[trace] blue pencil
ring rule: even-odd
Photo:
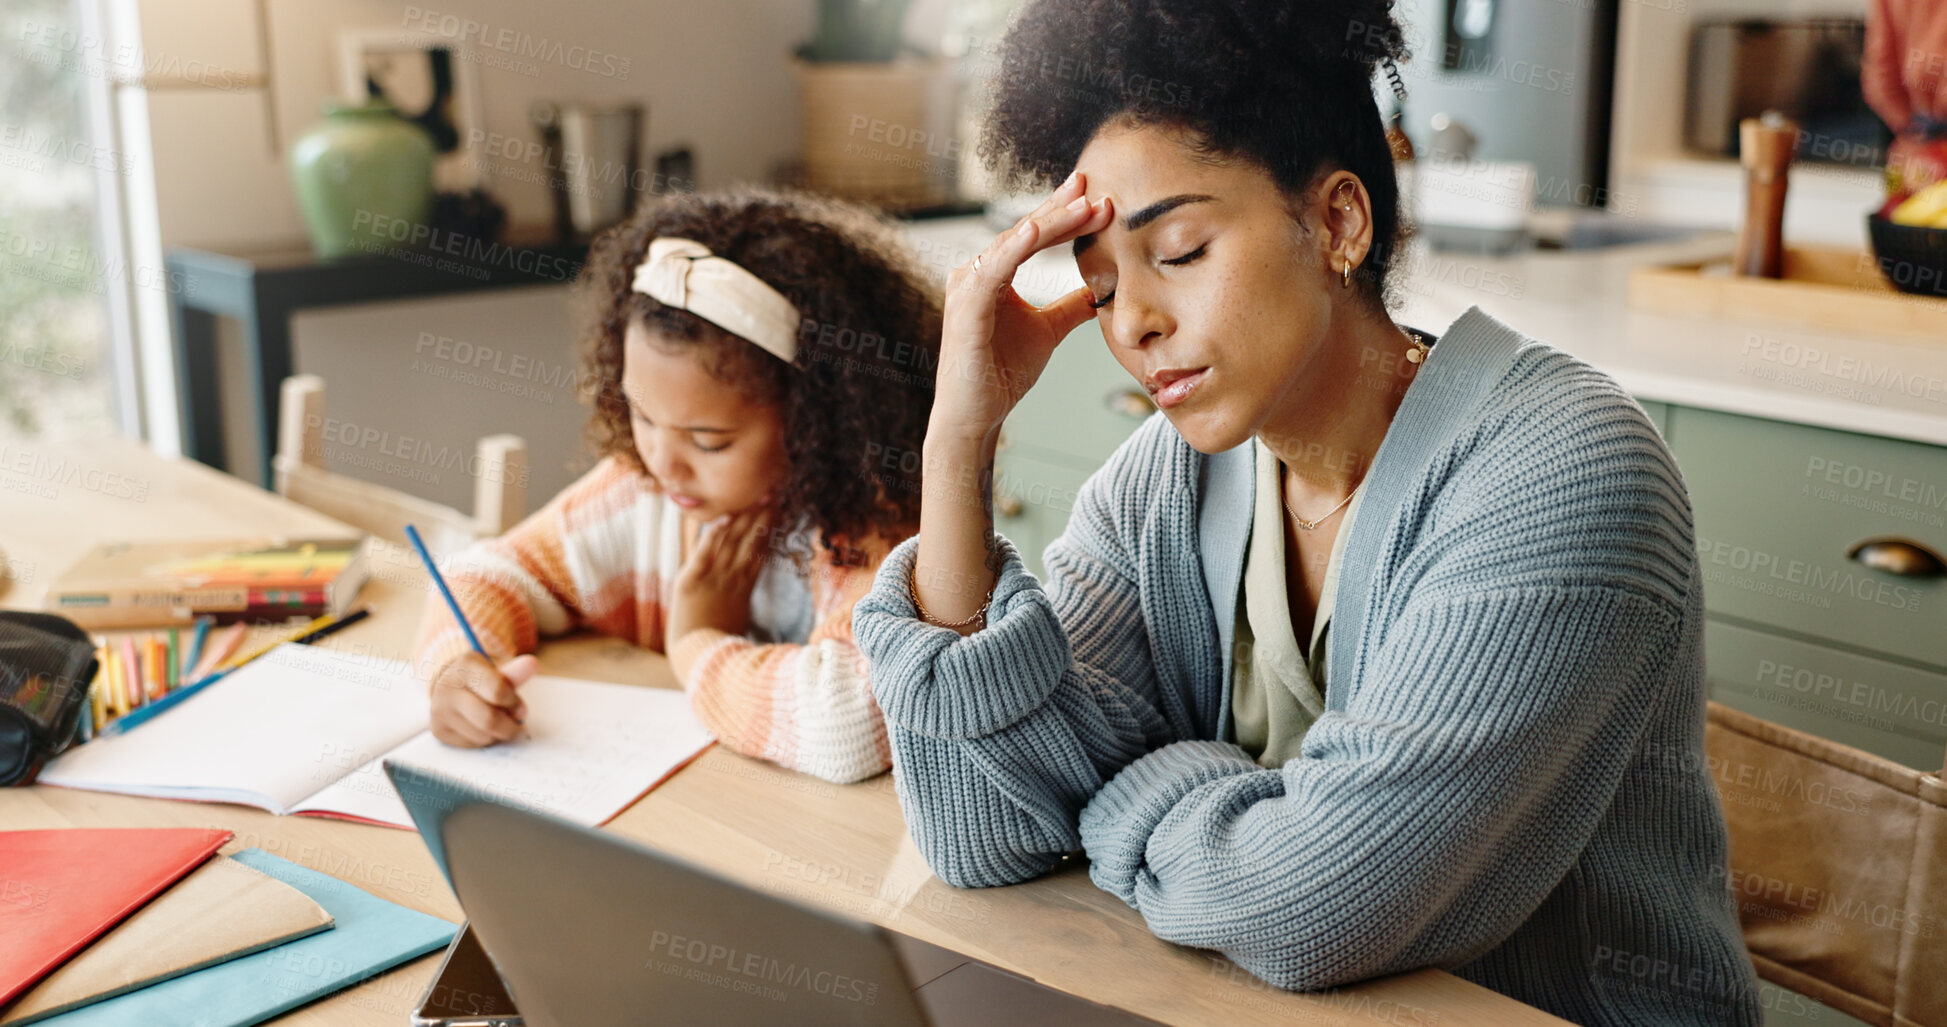
[[[239,669],[251,660],[247,659],[233,666],[211,672],[201,679],[170,690],[162,697],[105,724],[99,734],[103,737],[109,737],[131,730],[219,680],[232,671]],[[360,608],[329,624],[287,640],[293,644],[309,645],[362,620],[369,615],[369,609]],[[251,658],[268,651],[267,647],[256,652]],[[206,627],[208,622],[203,620],[202,625]]]
[[[182,654],[179,672],[180,677],[187,678],[200,660],[213,619],[207,616],[203,616],[196,619],[192,638],[187,653]]]
[[[407,525],[404,530],[425,565],[431,579],[442,596],[473,650],[492,661],[479,641],[460,607],[437,568],[433,559],[413,525]]]
[[[112,737],[133,729],[223,678],[229,671],[215,671],[194,683],[181,686],[169,692],[162,697],[104,724],[97,737]]]

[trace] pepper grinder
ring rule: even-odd
[[[1783,260],[1782,232],[1787,186],[1787,174],[1798,136],[1798,125],[1779,111],[1767,110],[1761,116],[1740,121],[1740,161],[1745,171],[1746,208],[1737,243],[1735,267],[1739,275],[1778,278],[1782,276]]]

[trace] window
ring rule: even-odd
[[[76,5],[70,0],[8,0],[0,9],[0,176],[0,442],[36,439],[53,440],[114,434],[117,430],[115,348],[110,339],[110,294],[121,285],[112,271],[115,261],[102,253],[99,192],[127,168],[106,136],[92,130],[90,110],[105,110],[106,80],[88,75],[90,56]]]

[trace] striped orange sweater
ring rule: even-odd
[[[667,651],[664,624],[683,550],[680,510],[652,486],[646,475],[611,456],[502,537],[482,541],[442,561],[442,571],[482,644],[496,662],[536,649],[541,638],[587,627],[656,651]],[[698,716],[724,746],[832,781],[850,782],[880,773],[891,765],[887,734],[852,633],[852,606],[870,589],[883,546],[874,546],[868,566],[839,567],[821,546],[808,567],[815,625],[803,644],[766,644],[712,630],[697,630],[678,641],[692,672],[683,683]],[[468,643],[437,595],[430,602],[415,648],[415,665],[430,673],[465,651]]]

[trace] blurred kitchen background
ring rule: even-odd
[[[5,134],[0,140],[0,204],[8,360],[0,361],[0,431],[31,438],[119,430],[263,480],[265,433],[251,402],[249,324],[213,318],[214,360],[186,358],[175,336],[191,272],[169,262],[180,249],[245,259],[307,248],[307,227],[293,184],[292,147],[320,124],[327,101],[354,99],[371,64],[404,106],[447,110],[434,179],[463,217],[467,189],[490,194],[470,212],[503,219],[495,239],[543,240],[558,221],[549,178],[564,178],[561,149],[548,150],[537,105],[569,105],[611,150],[581,166],[611,173],[590,189],[615,194],[615,159],[641,191],[806,179],[806,161],[844,164],[846,145],[871,144],[906,161],[853,158],[814,185],[852,176],[895,206],[967,211],[986,198],[971,159],[972,122],[1009,0],[916,0],[894,23],[904,76],[896,87],[800,72],[792,54],[823,32],[817,0],[529,4],[506,0],[430,0],[436,7],[369,0],[6,0]],[[1835,107],[1841,162],[1800,167],[1786,230],[1796,239],[1863,243],[1859,212],[1881,190],[1883,128],[1856,95],[1863,0],[1405,0],[1399,11],[1415,36],[1402,124],[1421,154],[1420,220],[1435,244],[1501,246],[1514,238],[1581,245],[1736,226],[1743,176],[1735,157],[1735,121],[1767,104]],[[460,446],[487,430],[518,430],[533,446],[536,495],[566,482],[580,416],[571,391],[564,284],[543,272],[499,287],[362,304],[353,297],[303,298],[287,319],[291,369],[358,386],[333,389],[328,410],[342,424],[387,431],[406,409],[434,407],[432,446]],[[491,376],[526,358],[496,403],[432,375],[457,373],[456,347]],[[468,486],[458,477],[426,472],[414,486],[439,501],[460,502]],[[634,104],[636,137],[595,115]],[[399,481],[375,456],[343,469]],[[219,417],[183,409],[220,395]],[[438,76],[414,64],[443,49]]]

